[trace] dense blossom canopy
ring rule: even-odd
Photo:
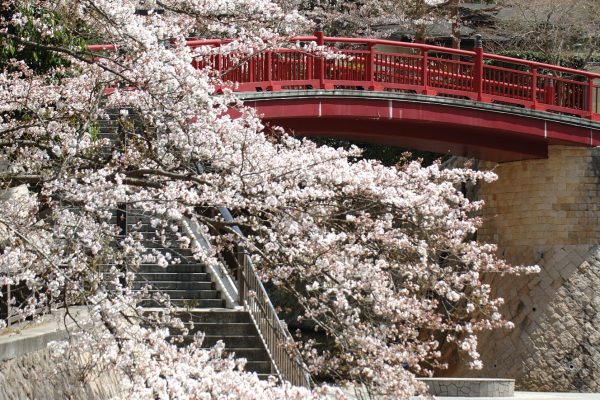
[[[0,74],[0,157],[5,167],[0,174],[4,194],[0,199],[0,287],[26,285],[27,299],[17,307],[23,316],[33,315],[38,306],[62,307],[87,306],[87,318],[80,317],[68,340],[52,346],[60,367],[79,366],[89,374],[109,368],[123,380],[123,398],[294,398],[322,397],[325,387],[313,391],[264,381],[242,370],[243,362],[223,356],[222,344],[210,350],[200,349],[200,340],[183,349],[168,341],[170,328],[183,328],[168,305],[161,314],[147,315],[136,305],[148,292],[132,291],[132,271],[150,259],[165,266],[179,260],[149,251],[135,230],[123,238],[111,220],[112,211],[123,203],[149,214],[157,232],[181,232],[180,221],[187,218],[226,233],[214,238],[214,251],[242,242],[264,278],[298,299],[305,315],[332,338],[333,346],[325,353],[303,345],[305,358],[312,371],[367,385],[373,394],[402,398],[423,391],[412,373],[429,373],[439,362],[441,342],[454,342],[479,367],[476,332],[510,325],[497,313],[500,302],[483,281],[483,274],[529,272],[536,268],[513,267],[496,258],[494,245],[476,243],[473,236],[480,222],[475,215],[482,203],[469,201],[458,189],[461,183],[494,179],[491,173],[459,169],[443,170],[438,163],[426,168],[413,161],[391,169],[371,160],[356,161],[359,149],[335,149],[285,135],[266,135],[261,121],[251,109],[245,108],[212,69],[194,69],[192,61],[223,51],[243,55],[286,42],[285,37],[311,29],[311,24],[297,13],[285,11],[269,0],[162,0],[158,5],[148,2],[140,13],[138,0],[9,0],[0,27],[0,40],[15,46],[14,60],[8,60]],[[98,124],[112,110],[119,110],[121,128],[127,135],[127,146],[116,146],[98,136]],[[47,71],[32,70],[19,56],[21,51],[50,52],[63,60]],[[191,49],[184,44],[187,37],[239,37],[224,47]],[[227,206],[246,235],[243,239],[223,220],[203,210]],[[118,50],[92,54],[80,42],[118,43]],[[219,263],[218,255],[193,247],[196,257],[206,263]],[[58,32],[76,41],[55,42]],[[191,238],[179,233],[181,245],[190,245]],[[19,30],[23,26],[33,27],[35,35]]]

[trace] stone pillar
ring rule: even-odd
[[[600,391],[600,149],[563,146],[550,146],[548,159],[514,162],[497,165],[494,170],[499,176],[498,182],[481,186],[480,197],[487,203],[483,212],[484,224],[478,233],[478,240],[497,243],[500,255],[514,264],[538,264],[542,270],[539,275],[516,278],[491,277],[491,281],[497,294],[506,299],[503,314],[516,325],[513,331],[498,331],[480,336],[480,346],[484,367],[483,371],[470,371],[461,366],[451,369],[450,374],[456,376],[515,378],[517,390],[550,391]]]

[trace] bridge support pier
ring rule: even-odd
[[[538,275],[515,278],[490,277],[496,293],[505,298],[504,313],[516,325],[513,331],[499,331],[480,336],[480,346],[484,367],[483,371],[470,371],[462,367],[452,367],[460,356],[456,353],[447,354],[451,367],[447,375],[510,378],[515,378],[517,389],[539,391],[600,391],[600,283],[600,148],[550,146],[548,159],[520,161],[500,164],[495,167],[499,181],[481,186],[480,197],[487,202],[483,215],[485,223],[478,233],[478,240],[498,243],[500,254],[514,264],[538,264],[543,271]]]

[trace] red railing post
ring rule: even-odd
[[[273,66],[272,59],[272,52],[273,51],[269,50],[266,52],[265,61],[265,70],[267,85],[267,89],[269,90],[273,90],[273,84],[272,79],[273,75],[272,66]]]
[[[367,56],[368,58],[365,67],[366,65],[367,74],[366,79],[370,82],[369,86],[369,90],[376,90],[375,75],[376,70],[375,63],[376,59],[375,48],[375,44],[370,42],[369,47],[369,52]]]
[[[478,101],[486,102],[490,101],[484,95],[484,53],[482,36],[478,33],[475,37],[475,46],[474,48],[475,54],[473,70],[473,89],[477,96]]]
[[[325,69],[326,65],[325,61],[326,61],[324,57],[319,57],[317,65],[317,69],[316,72],[318,76],[319,81],[320,89],[325,89],[332,88],[325,84]],[[315,34],[316,38],[316,42],[318,46],[324,46],[324,33],[319,29]]]
[[[423,87],[422,94],[426,95],[430,94],[428,89],[429,83],[429,68],[428,49],[422,49],[422,81]]]
[[[270,50],[268,50],[265,55],[265,65],[264,67],[265,71],[265,75],[266,81],[270,83],[272,80],[272,68],[271,70],[272,62],[272,54]]]
[[[587,79],[587,111],[589,111],[589,117],[590,119],[594,119],[594,111],[593,106],[594,100],[593,96],[594,94],[594,80],[592,76],[588,76]]]
[[[552,78],[545,78],[544,81],[544,103],[550,105],[554,105],[555,101],[554,82]]]
[[[254,82],[256,81],[255,77],[254,58],[255,57],[251,57],[248,61],[248,78],[249,82]]]
[[[538,101],[537,96],[537,92],[538,86],[537,82],[538,78],[538,69],[536,65],[531,65],[530,68],[531,72],[531,76],[532,82],[531,81],[532,101],[532,108],[535,109],[539,109]]]
[[[220,75],[222,71],[222,56],[219,52],[216,57],[216,68]]]

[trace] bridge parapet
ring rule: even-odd
[[[250,55],[240,62],[237,54],[216,54],[195,62],[198,68],[210,67],[219,73],[223,80],[237,83],[235,90],[244,92],[301,89],[360,89],[376,91],[407,92],[436,96],[454,97],[489,103],[509,104],[532,109],[578,116],[600,121],[600,85],[596,83],[600,75],[584,71],[497,55],[484,52],[480,41],[474,52],[422,44],[376,39],[325,37],[321,31],[313,36],[294,37],[291,41],[297,43],[296,47],[260,51]],[[310,42],[314,42],[337,53],[342,57],[328,58],[319,57],[302,46]],[[193,48],[208,46],[217,47],[229,42],[225,40],[190,40],[187,44]]]
[[[468,99],[481,102],[515,105],[521,107],[600,120],[600,74],[498,55],[484,52],[480,39],[474,52],[424,44],[365,38],[327,37],[321,31],[312,36],[300,36],[289,39],[292,45],[287,48],[259,50],[251,54],[213,53],[209,56],[199,55],[193,64],[199,68],[210,67],[225,82],[235,83],[234,90],[244,92],[288,90],[293,89],[358,89],[377,91],[403,92]],[[188,40],[186,44],[192,48],[221,47],[233,40]],[[340,57],[326,58],[309,49],[312,42],[336,53]],[[89,50],[96,52],[116,50],[117,45],[90,45]]]

